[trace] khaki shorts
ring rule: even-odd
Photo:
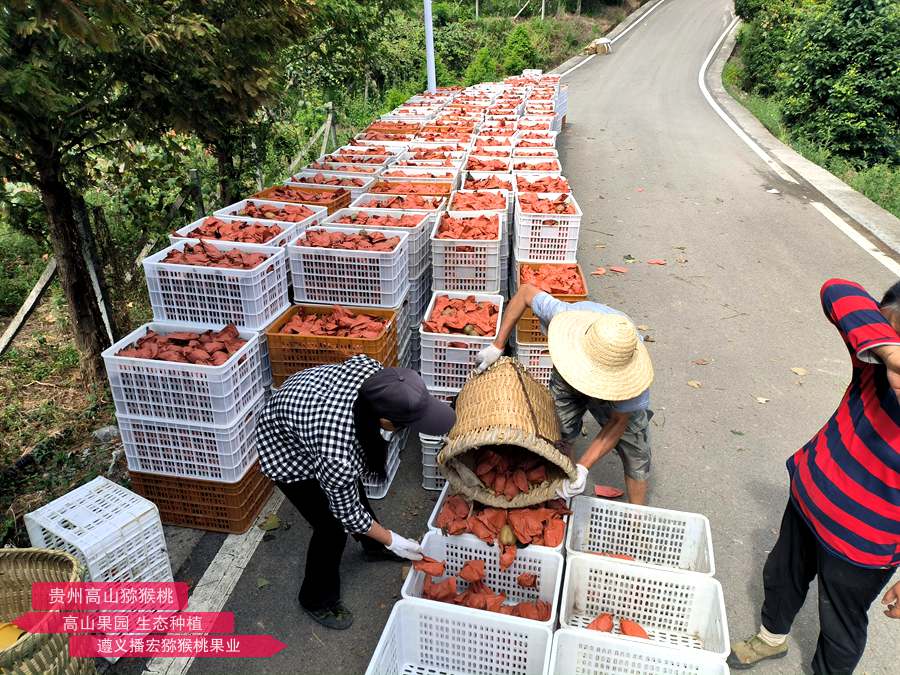
[[[589,397],[572,388],[554,369],[551,375],[549,388],[554,398],[556,411],[560,423],[562,438],[567,441],[573,441],[581,433],[584,414],[589,411],[601,428],[607,423],[611,415],[615,410],[612,403]],[[651,463],[650,433],[649,422],[653,415],[652,410],[641,410],[632,413],[626,428],[615,449],[623,463],[625,475],[633,480],[644,481],[649,478]]]

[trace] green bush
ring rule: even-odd
[[[519,23],[509,34],[506,39],[502,52],[502,63],[503,71],[508,75],[520,74],[522,70],[534,67],[535,59],[535,51],[532,45],[527,29]]]
[[[463,78],[463,84],[467,86],[486,81],[492,81],[497,80],[499,76],[497,60],[493,56],[489,48],[483,47],[476,52],[476,53],[470,64],[466,69]]]
[[[804,6],[797,24],[789,31],[778,89],[783,105],[784,120],[794,135],[862,166],[882,163],[897,164],[900,158],[900,70],[900,8],[893,0],[832,0],[826,4]]]

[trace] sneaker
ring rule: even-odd
[[[788,653],[788,646],[786,640],[782,645],[774,647],[761,640],[757,634],[750,638],[733,644],[731,653],[727,660],[728,666],[734,669],[741,670],[748,669],[765,660],[783,658]]]
[[[318,623],[328,628],[336,630],[346,630],[352,626],[354,618],[352,612],[342,604],[339,600],[335,605],[329,608],[318,610],[311,610],[301,605],[301,607],[308,616]]]

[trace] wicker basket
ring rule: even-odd
[[[556,496],[556,490],[564,478],[576,479],[574,464],[557,446],[560,440],[560,432],[552,397],[549,391],[530,376],[518,361],[505,356],[484,373],[469,378],[458,397],[456,405],[457,421],[437,459],[442,471],[455,491],[486,505],[503,508],[518,508],[538,504]],[[510,500],[487,489],[474,472],[474,453],[470,452],[484,447],[503,445],[519,446],[546,459],[552,466],[549,479]]]
[[[75,582],[83,580],[84,569],[71,554],[46,549],[30,548],[26,549],[0,549],[0,622],[8,622],[31,609],[31,589],[34,582]],[[18,675],[88,675],[96,672],[94,659],[68,657],[68,635],[27,633],[12,646],[0,652],[0,673],[14,673]]]

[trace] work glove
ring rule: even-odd
[[[557,489],[556,494],[561,498],[567,500],[583,493],[586,486],[586,481],[588,474],[588,468],[580,464],[576,464],[576,469],[577,475],[576,480],[564,479],[560,488]]]
[[[476,354],[476,373],[482,373],[502,356],[503,350],[497,347],[493,344],[490,344]]]
[[[391,542],[387,547],[390,551],[400,557],[413,561],[422,560],[423,554],[420,544],[414,540],[408,539],[390,530],[391,538]]]

